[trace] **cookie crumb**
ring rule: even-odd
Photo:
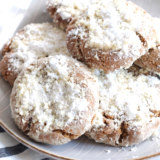
[[[132,148],[129,150],[133,152],[137,151],[137,147],[136,146]]]
[[[106,153],[109,154],[111,153],[111,150],[105,150]]]

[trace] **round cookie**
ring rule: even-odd
[[[122,70],[114,72],[115,73],[106,74],[103,72],[95,69],[95,73],[99,80],[99,87],[100,105],[98,110],[96,116],[95,120],[91,129],[84,134],[99,143],[103,143],[114,146],[129,146],[137,144],[145,140],[151,136],[158,128],[160,124],[160,116],[159,118],[160,111],[160,81],[155,77],[150,76],[146,76],[142,74],[135,76],[135,72],[134,65],[130,71],[129,73],[127,70]]]
[[[44,23],[40,24],[30,24],[26,26],[20,31],[5,45],[3,51],[2,49],[2,54],[5,55],[0,63],[1,72],[5,80],[9,81],[9,82],[12,86],[14,82],[18,75],[24,67],[25,67],[37,60],[41,58],[60,54],[65,55],[70,55],[66,47],[65,38],[65,32],[60,29],[54,24],[47,23]]]
[[[141,67],[146,68],[150,70],[152,70],[156,72],[160,72],[160,19],[158,18],[154,18],[154,27],[156,31],[157,35],[156,33],[157,37],[157,43],[156,47],[150,49],[146,54],[141,57],[136,61],[134,63]]]
[[[92,75],[91,71],[87,67],[81,63],[69,57],[61,55],[56,55],[56,56],[45,58],[39,59],[36,63],[29,66],[22,71],[16,80],[11,94],[11,98],[10,105],[11,103],[12,116],[16,124],[20,130],[36,141],[50,144],[57,145],[63,144],[68,142],[72,139],[75,139],[82,135],[85,132],[90,129],[97,109],[99,105],[98,90],[98,86],[96,77]]]
[[[50,15],[53,19],[54,22],[58,24],[62,29],[67,29],[68,26],[72,19],[82,14],[80,13],[83,12],[88,8],[88,7],[91,3],[91,0],[82,0],[78,1],[72,0],[48,0],[47,5],[47,9]]]
[[[66,37],[67,47],[72,56],[84,62],[91,67],[104,70],[107,74],[108,73],[124,68],[128,68],[136,60],[141,56],[145,54],[147,50],[156,46],[156,32],[153,26],[153,19],[150,15],[140,8],[131,2],[125,1],[110,0],[110,1],[95,0],[91,4],[86,11],[70,23],[67,29],[67,35]]]

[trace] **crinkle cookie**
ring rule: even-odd
[[[100,105],[98,110],[96,116],[95,120],[91,129],[85,133],[88,137],[95,140],[96,142],[103,143],[114,146],[128,146],[140,143],[150,137],[158,128],[160,124],[160,100],[159,102],[160,96],[160,81],[156,77],[148,76],[143,75],[143,74],[135,76],[135,73],[129,72],[126,70],[122,70],[118,71],[108,74],[104,74],[104,72],[100,72],[99,70],[95,70],[95,74],[96,74],[99,80],[99,87]]]
[[[83,12],[86,10],[93,0],[48,0],[47,3],[47,8],[50,15],[53,19],[53,21],[59,25],[62,29],[67,29],[68,26],[72,19],[78,16]]]
[[[32,64],[22,71],[16,80],[11,94],[11,98],[10,105],[11,103],[12,116],[20,130],[36,141],[50,144],[57,145],[63,144],[68,142],[72,139],[75,139],[91,128],[92,122],[99,105],[98,90],[97,80],[86,66],[75,60],[69,57],[61,55],[56,55],[56,56],[45,58],[39,60],[34,64]]]
[[[154,21],[154,23],[155,21],[154,26],[156,30],[157,36],[157,43],[156,47],[150,49],[146,54],[141,57],[137,60],[138,61],[133,62],[141,67],[146,68],[153,71],[158,72],[160,72],[160,20],[159,18],[155,18]]]
[[[86,11],[70,23],[67,29],[67,34],[66,39],[67,43],[67,47],[72,56],[84,62],[91,67],[104,70],[106,74],[123,68],[127,68],[132,65],[132,63],[147,52],[151,48],[155,47],[157,42],[156,31],[153,25],[153,18],[147,13],[139,7],[132,3],[124,0],[94,0],[91,4]]]
[[[47,23],[43,23],[41,24],[30,24],[26,26],[20,31],[5,45],[3,51],[2,49],[2,54],[5,55],[0,63],[1,72],[5,80],[9,81],[9,82],[12,86],[14,82],[20,72],[21,72],[22,68],[27,66],[37,60],[41,58],[60,54],[65,55],[70,55],[66,47],[65,38],[65,32],[60,29],[54,24]]]

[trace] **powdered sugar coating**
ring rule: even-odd
[[[153,18],[147,13],[139,7],[132,3],[124,0],[112,0],[106,1],[100,0],[96,0],[91,2],[86,11],[85,11],[80,15],[76,17],[69,25],[67,29],[67,34],[66,39],[67,43],[67,47],[69,51],[73,56],[73,57],[81,60],[91,67],[104,70],[107,73],[113,72],[113,71],[125,68],[129,68],[133,63],[136,60],[141,56],[145,54],[149,49],[156,46],[156,32],[153,26]]]
[[[159,45],[157,45],[157,47],[150,49],[149,52],[148,52],[144,55],[134,62],[135,64],[141,67],[146,68],[149,70],[152,70],[150,71],[157,73],[155,74],[159,74],[160,72],[160,54]]]
[[[92,127],[86,134],[89,138],[93,139],[97,142],[104,143],[114,146],[120,145],[121,146],[128,146],[136,144],[141,142],[148,138],[153,134],[160,124],[160,120],[158,116],[160,112],[160,107],[159,109],[160,104],[159,100],[160,96],[160,92],[159,85],[160,87],[160,82],[157,78],[140,74],[137,74],[137,76],[134,76],[135,74],[126,70],[122,70],[114,72],[115,73],[106,74],[102,71],[98,70],[93,70],[94,74],[98,77],[99,81],[99,85],[100,105],[94,122]]]
[[[85,37],[84,33],[86,27],[89,32],[89,35],[86,35],[87,39],[86,47],[93,47],[104,50],[119,50],[122,52],[118,52],[118,55],[123,56],[139,56],[139,50],[141,47],[141,43],[140,38],[136,34],[142,35],[146,41],[147,49],[155,46],[156,37],[154,37],[154,33],[150,33],[152,29],[152,19],[149,15],[145,15],[142,10],[138,9],[132,4],[128,3],[124,0],[120,1],[116,0],[112,0],[106,1],[102,0],[98,1],[93,1],[86,11],[79,17],[75,17],[78,19],[76,23],[77,28],[75,30],[68,33],[70,35],[78,35],[81,37]]]
[[[54,22],[58,24],[62,29],[67,29],[67,28],[69,24],[72,20],[73,19],[78,16],[83,12],[86,10],[93,0],[83,0],[79,1],[69,0],[48,0],[47,3],[47,9],[50,15],[53,19]]]
[[[160,69],[160,28],[159,30],[160,26],[160,19],[158,18],[154,18],[154,27],[156,31],[156,36],[157,40],[156,42],[157,46],[149,50],[146,54],[141,57],[136,61],[135,60],[135,64],[139,65],[141,67],[146,68],[150,70],[158,73],[159,75]]]
[[[31,65],[24,71],[19,76],[13,89],[12,95],[16,94],[15,95],[16,102],[13,97],[11,100],[11,105],[13,117],[14,119],[19,118],[22,122],[22,127],[28,121],[31,116],[32,120],[32,124],[37,126],[36,131],[37,135],[40,132],[47,133],[51,132],[55,130],[59,130],[79,136],[89,129],[91,126],[92,120],[96,110],[98,107],[98,89],[96,84],[97,82],[96,77],[95,79],[86,67],[77,61],[72,59],[65,56],[59,55],[60,56],[55,56],[38,61],[37,64]],[[28,134],[31,137],[33,133],[31,129]]]
[[[154,25],[157,35],[157,44],[160,45],[160,28],[159,30],[160,26],[160,18],[154,18]]]
[[[12,38],[11,42],[9,46],[10,54],[5,53],[5,56],[7,56],[7,62],[8,70],[4,72],[11,71],[17,75],[21,72],[22,69],[37,60],[41,58],[47,57],[55,55],[61,55],[59,54],[66,55],[70,55],[66,47],[65,40],[65,32],[64,32],[55,25],[53,24],[47,23],[44,23],[40,24],[30,24],[26,26]]]
[[[93,0],[83,0],[79,1],[71,0],[48,0],[47,2],[47,6],[48,8],[51,7],[57,8],[57,11],[56,12],[60,14],[63,20],[65,20],[69,18],[75,17],[79,15],[80,15],[80,13],[86,10],[89,5],[90,5]]]
[[[10,49],[17,55],[15,55],[11,56],[10,62],[14,65],[13,63],[15,62],[19,63],[16,61],[18,60],[21,61],[22,54],[28,54],[24,60],[25,61],[30,60],[28,57],[29,57],[31,53],[31,57],[36,57],[32,59],[37,59],[55,55],[59,54],[66,55],[70,55],[67,50],[65,43],[65,33],[62,31],[57,27],[49,23],[45,23],[41,24],[30,24],[24,27],[22,33],[18,33],[12,38],[12,42],[10,46]],[[21,64],[17,66],[17,70],[19,69],[22,64]],[[16,56],[16,60],[13,60],[12,57],[13,57]]]
[[[147,122],[150,121],[150,116],[154,115],[150,110],[156,111],[160,111],[160,107],[159,109],[160,103],[159,99],[160,97],[160,92],[158,88],[157,89],[157,85],[160,85],[160,81],[155,77],[147,76],[143,75],[135,76],[130,71],[129,74],[127,70],[121,70],[113,73],[107,74],[102,73],[104,72],[100,72],[98,75],[99,79],[100,97],[100,104],[99,111],[102,112],[107,112],[107,115],[113,117],[118,120],[123,121],[133,120],[139,122],[136,124],[142,125]]]
[[[136,76],[143,74],[144,75],[148,76],[148,75],[156,77],[159,79],[160,73],[159,73],[147,68],[142,68],[135,64],[133,64],[130,68],[126,69],[130,72],[131,72]]]

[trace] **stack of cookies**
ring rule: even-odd
[[[115,146],[128,146],[140,143],[148,138],[157,130],[160,125],[160,80],[158,79],[160,70],[160,19],[152,17],[142,9],[131,2],[124,0],[83,0],[79,1],[71,0],[47,0],[47,10],[55,23],[29,24],[22,29],[9,41],[6,44],[2,50],[3,57],[0,63],[1,74],[13,87],[11,95],[10,104],[13,118],[19,129],[35,141],[56,145],[64,144],[85,134],[89,138],[93,139],[97,142]]]

